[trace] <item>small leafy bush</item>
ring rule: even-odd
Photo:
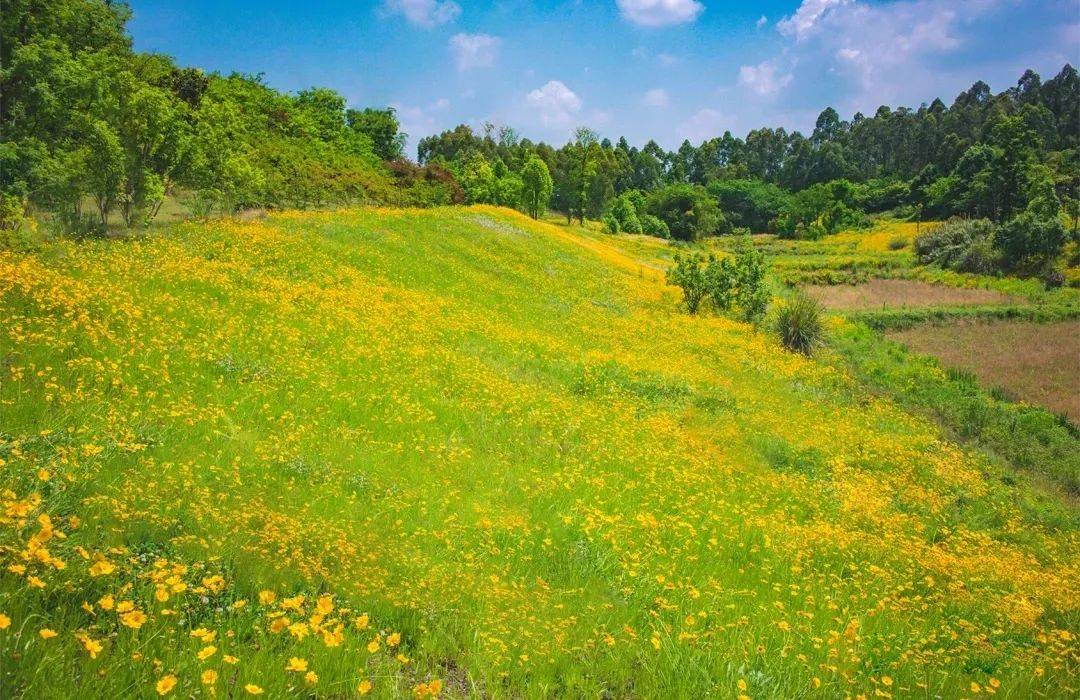
[[[995,227],[988,219],[965,219],[953,218],[917,237],[914,242],[914,248],[917,259],[924,264],[932,264],[957,271],[986,274],[995,270],[998,266],[998,255],[994,245]]]
[[[686,307],[691,314],[696,313],[707,292],[707,288],[705,280],[705,259],[699,254],[686,255],[676,254],[675,263],[667,272],[667,280],[669,284],[679,286],[682,290]]]
[[[1034,212],[1025,212],[1000,225],[994,236],[994,244],[1001,251],[1003,264],[1007,270],[1028,273],[1037,273],[1052,265],[1062,252],[1067,239],[1066,231],[1059,218],[1039,218]]]
[[[742,320],[753,323],[760,321],[766,313],[771,297],[767,283],[764,256],[753,248],[749,241],[744,241],[735,255],[719,259],[711,255],[706,258],[698,254],[691,256],[676,256],[676,264],[668,271],[668,282],[682,288],[685,302],[690,313],[696,313],[702,302],[708,297],[717,311],[724,313],[736,311]]]
[[[606,231],[611,234],[616,234],[620,232],[620,227],[619,222],[613,215],[609,214],[604,216],[602,220]]]
[[[648,235],[665,239],[670,239],[671,235],[667,224],[656,216],[649,214],[643,214],[639,216],[639,220],[642,227],[642,232]]]
[[[781,305],[777,312],[775,320],[775,328],[784,347],[791,351],[810,356],[823,340],[824,336],[823,311],[817,301],[808,296],[800,294]]]

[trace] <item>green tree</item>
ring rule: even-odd
[[[393,160],[403,156],[405,142],[408,135],[400,131],[400,125],[393,107],[382,110],[371,108],[360,110],[351,109],[347,111],[346,118],[349,128],[369,138],[375,154],[382,160]]]
[[[649,195],[647,207],[649,213],[657,217],[666,224],[673,238],[683,240],[695,240],[719,233],[726,222],[714,198],[710,196],[704,187],[687,184],[674,184],[660,188]]]
[[[522,203],[527,214],[536,220],[547,211],[553,192],[553,181],[548,166],[536,155],[532,153],[526,161],[521,173],[522,187]]]

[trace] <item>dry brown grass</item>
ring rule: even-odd
[[[997,291],[982,289],[962,289],[913,280],[893,279],[873,279],[866,283],[855,285],[807,286],[803,289],[828,309],[840,311],[906,307],[922,307],[952,305],[984,305],[1014,303],[1020,300]]]
[[[1080,320],[1043,324],[1021,321],[993,321],[984,323],[969,322],[946,325],[928,325],[887,333],[888,337],[903,343],[914,351],[934,355],[946,365],[970,371],[986,386],[1004,388],[1009,395],[1066,415],[1074,422],[1080,422]]]

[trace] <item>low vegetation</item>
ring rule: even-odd
[[[823,312],[817,301],[810,296],[798,294],[778,307],[775,317],[775,328],[783,346],[792,351],[801,353],[808,356],[822,343],[824,333]]]
[[[114,241],[55,242],[34,253],[0,252],[0,312],[6,320],[0,401],[2,496],[0,647],[4,688],[15,696],[224,695],[598,695],[720,695],[966,694],[974,684],[1008,695],[1058,695],[1075,680],[1078,580],[1074,508],[1034,482],[1039,465],[1075,470],[1076,440],[1051,415],[998,402],[971,383],[960,389],[929,363],[903,361],[870,340],[850,371],[842,358],[860,342],[843,326],[813,360],[783,351],[769,335],[718,314],[689,319],[651,262],[667,245],[533,221],[503,209],[273,214],[263,221],[177,224],[132,246]],[[942,381],[942,410],[967,412],[947,425],[968,425],[978,443],[967,448],[918,412],[927,381]],[[1014,451],[998,459],[981,450],[994,442]]]

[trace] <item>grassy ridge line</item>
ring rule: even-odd
[[[1068,696],[1075,681],[1078,544],[1065,507],[1026,486],[988,477],[994,465],[942,439],[936,426],[869,392],[839,368],[780,352],[772,340],[739,322],[679,313],[660,275],[647,275],[652,249],[641,240],[574,241],[507,211],[483,209],[274,215],[263,223],[184,224],[164,236],[123,243],[60,244],[32,257],[0,255],[0,307],[10,348],[0,398],[4,482],[12,489],[0,542],[5,565],[42,533],[41,513],[68,536],[48,538],[49,551],[69,564],[62,571],[32,563],[45,588],[29,585],[25,574],[0,573],[0,610],[14,622],[0,633],[6,686],[36,697],[156,695],[155,683],[174,675],[179,693],[202,695],[201,673],[216,671],[221,692],[256,684],[269,695],[349,696],[366,680],[385,698],[430,691],[433,680],[458,696],[836,697],[849,693],[961,695],[975,683],[1016,695]],[[131,603],[148,618],[135,630],[100,602],[106,594]],[[161,601],[155,591],[175,575],[190,588]],[[313,684],[288,667],[295,656],[319,675]],[[60,632],[53,645],[34,636],[40,624]],[[99,556],[116,569],[92,574]],[[85,639],[102,647],[92,659]]]

